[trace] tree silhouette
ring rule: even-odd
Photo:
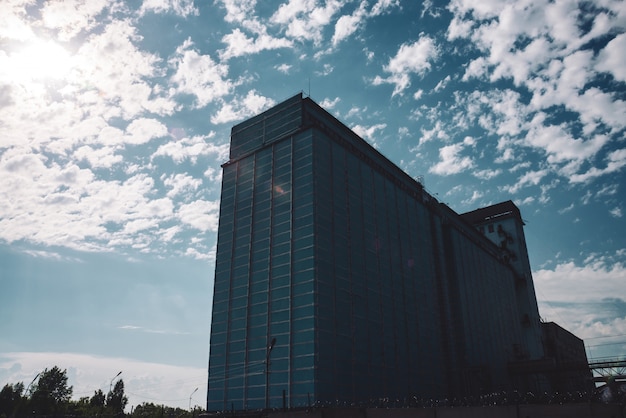
[[[67,371],[54,366],[51,370],[46,369],[41,373],[37,382],[33,387],[31,398],[33,408],[36,412],[41,414],[50,413],[56,413],[60,408],[68,403],[72,394],[73,388],[67,385]]]
[[[93,397],[90,398],[89,403],[91,406],[96,407],[104,407],[105,403],[106,397],[102,390],[98,389],[99,390],[95,391]]]
[[[124,386],[123,379],[119,379],[116,383],[112,391],[107,394],[106,402],[106,406],[116,414],[123,414],[126,406],[128,402],[128,400],[124,393]]]
[[[16,411],[22,400],[22,394],[24,390],[24,384],[20,382],[16,384],[6,384],[0,392],[0,416],[10,416]]]

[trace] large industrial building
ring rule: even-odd
[[[541,367],[547,363],[542,330],[519,210],[511,201],[459,215],[426,192],[422,186],[313,101],[298,94],[271,109],[232,128],[229,162],[224,163],[212,316],[207,409],[212,411],[304,406],[319,402],[358,404],[381,398],[434,398],[475,395],[498,390],[549,390],[550,380]]]

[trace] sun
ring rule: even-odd
[[[34,39],[29,41],[21,48],[5,56],[3,60],[7,74],[13,81],[32,82],[44,82],[48,80],[58,80],[67,77],[72,67],[72,58],[66,49],[57,43],[51,40]]]

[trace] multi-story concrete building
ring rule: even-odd
[[[503,248],[479,231],[482,215],[462,217],[432,197],[414,180],[310,99],[298,95],[232,128],[229,162],[224,164],[210,346],[208,410],[306,406],[315,402],[358,403],[380,398],[461,396],[496,390],[535,389],[542,379],[515,379],[510,364],[542,359],[540,323],[519,213],[513,203],[505,203],[516,213],[516,222],[501,225],[514,239]]]
[[[511,266],[516,275],[515,288],[519,320],[522,324],[522,335],[525,343],[519,348],[517,355],[518,359],[537,359],[543,357],[542,331],[529,258],[523,229],[524,223],[519,210],[511,200],[462,214],[462,218],[473,225],[492,242],[500,248],[504,261]]]

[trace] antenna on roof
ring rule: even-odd
[[[310,75],[308,78],[308,96],[310,99],[311,95],[311,90]]]

